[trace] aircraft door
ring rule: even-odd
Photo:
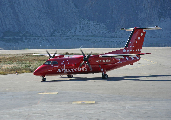
[[[66,71],[65,66],[66,68],[64,61],[61,63],[61,69],[62,71],[60,72],[66,73]]]

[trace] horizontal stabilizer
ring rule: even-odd
[[[137,26],[136,30],[137,29],[150,30],[154,30],[163,29],[157,26],[154,27],[139,28]],[[134,28],[126,28],[128,29],[124,28],[121,28],[121,30],[132,31],[133,31]]]
[[[150,54],[152,53],[140,53],[138,54],[136,55],[141,55]]]

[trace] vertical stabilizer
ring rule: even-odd
[[[142,48],[146,32],[147,31],[145,31],[141,28],[137,28],[135,27],[132,31],[127,42],[123,51],[125,53],[133,54],[137,54],[140,53]]]
[[[139,28],[137,27],[125,29],[126,28],[121,28],[121,30],[132,31],[126,44],[124,48],[125,49],[122,49],[114,51],[107,53],[105,54],[136,54],[141,53],[141,51],[143,44],[146,32],[146,31],[143,30],[156,30],[161,29],[160,27],[156,26],[155,27]]]

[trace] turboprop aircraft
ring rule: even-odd
[[[72,78],[74,73],[75,74],[80,74],[97,73],[101,72],[102,74],[102,79],[107,79],[108,77],[107,73],[105,72],[122,67],[126,65],[132,65],[136,62],[140,60],[140,55],[150,54],[152,53],[141,53],[142,46],[144,41],[144,39],[146,32],[145,30],[156,30],[161,29],[160,27],[156,26],[154,27],[141,28],[137,27],[132,28],[124,29],[126,28],[121,28],[121,30],[132,31],[126,44],[124,48],[119,50],[114,51],[103,54],[95,55],[91,55],[91,53],[87,55],[85,55],[83,51],[80,48],[82,55],[64,56],[66,55],[56,55],[56,52],[52,55],[47,51],[49,58],[44,64],[40,66],[35,70],[33,74],[42,77],[42,81],[46,81],[46,80],[45,76],[56,75],[66,75],[69,77],[67,78]]]

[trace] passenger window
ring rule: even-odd
[[[47,61],[43,64],[48,65],[55,65],[59,63],[56,61]]]
[[[51,65],[52,64],[54,65],[57,64],[59,63],[56,61],[52,61]]]

